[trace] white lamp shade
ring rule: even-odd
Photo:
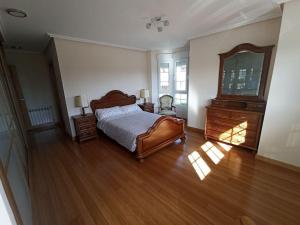
[[[88,103],[87,99],[85,95],[81,95],[79,96],[75,96],[74,102],[75,100],[75,107],[88,107]]]
[[[143,98],[149,98],[150,97],[149,92],[149,90],[147,89],[141,89],[140,92],[140,97]]]

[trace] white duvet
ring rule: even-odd
[[[135,112],[125,113],[120,115],[110,116],[112,117],[102,119],[98,121],[97,126],[100,129],[108,136],[113,139],[126,148],[132,152],[134,152],[136,148],[136,140],[137,136],[141,134],[146,132],[155,122],[161,115],[146,112],[142,111],[137,111],[139,112]]]

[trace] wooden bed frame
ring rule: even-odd
[[[146,157],[151,154],[163,148],[181,138],[181,142],[184,143],[186,138],[184,130],[184,120],[166,116],[162,116],[149,128],[147,132],[140,135],[137,138],[136,158],[142,161]],[[130,96],[118,90],[114,90],[109,92],[104,96],[98,100],[92,100],[90,104],[94,114],[97,109],[128,105],[136,103],[136,96],[132,95]]]

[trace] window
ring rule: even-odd
[[[161,54],[157,56],[157,81],[158,97],[165,95],[171,95],[173,98],[173,105],[176,106],[176,116],[183,118],[187,118],[188,94],[188,52],[179,52],[181,53],[167,54]]]
[[[159,95],[161,96],[166,94],[170,94],[170,78],[169,63],[160,63],[159,74]]]
[[[173,104],[176,106],[176,112],[178,117],[187,118],[188,89],[188,58],[181,58],[177,57],[177,59],[168,56],[164,58],[158,59],[158,96],[160,97],[164,95],[169,95],[173,96],[174,100]]]
[[[186,63],[182,62],[177,62],[176,65],[176,78],[175,76],[176,84],[176,91],[186,91],[187,87],[186,77],[187,73],[187,67]]]
[[[176,93],[175,96],[175,103],[176,105],[187,104],[187,94],[180,94]]]
[[[159,97],[166,94],[170,95],[174,97],[174,104],[178,106],[186,107],[187,103],[188,95],[188,89],[187,72],[188,70],[187,65],[188,61],[185,59],[175,60],[170,59],[163,61],[159,62],[159,66],[158,70],[159,74]]]
[[[186,105],[187,103],[187,60],[180,60],[182,61],[177,61],[175,65],[175,85],[174,89],[175,95],[175,105]]]
[[[247,74],[247,70],[245,69],[240,69],[239,74],[239,80],[245,80]]]

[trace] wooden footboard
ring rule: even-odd
[[[142,134],[137,137],[137,144],[136,157],[141,160],[151,154],[161,149],[179,139],[183,142],[185,141],[184,124],[184,120],[171,117],[161,116],[154,124],[146,133]]]

